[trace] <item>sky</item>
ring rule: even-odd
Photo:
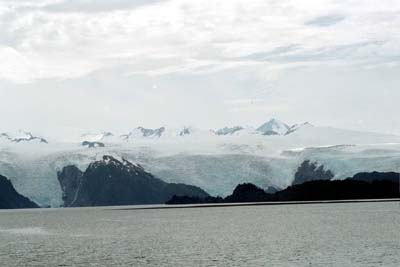
[[[271,118],[277,118],[290,124],[307,121],[313,124],[367,131],[400,134],[400,0],[200,0],[0,0],[0,132],[21,129],[48,134],[61,134],[77,131],[112,131],[123,133],[139,126],[151,127],[191,125],[200,128],[216,128],[235,125],[258,126]]]

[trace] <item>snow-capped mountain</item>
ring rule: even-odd
[[[178,140],[186,140],[191,137],[195,138],[202,137],[206,137],[210,136],[210,131],[201,130],[190,126],[184,126],[179,128],[167,127],[163,127],[151,129],[151,128],[138,127],[133,130],[127,134],[120,135],[120,141],[152,141],[150,140],[157,141],[170,141],[175,139]]]
[[[62,171],[58,173],[58,177],[63,193],[64,206],[98,206],[121,205],[150,204],[161,204],[168,200],[175,195],[186,195],[193,196],[206,197],[209,195],[198,187],[182,184],[167,183],[155,177],[146,171],[142,166],[133,164],[123,158],[120,160],[106,154],[102,159],[94,162],[89,165],[85,171],[82,171],[74,165],[64,167]]]
[[[198,186],[212,195],[225,195],[231,192],[238,183],[251,182],[263,188],[273,187],[284,188],[294,180],[294,174],[303,161],[307,159],[324,165],[327,170],[331,170],[335,179],[349,177],[358,172],[367,171],[400,171],[400,136],[316,126],[306,123],[295,125],[284,131],[286,124],[273,119],[269,126],[261,129],[268,131],[272,130],[280,135],[264,135],[265,131],[258,131],[250,127],[235,131],[231,134],[218,135],[214,131],[197,129],[190,127],[173,128],[163,127],[154,129],[136,128],[127,135],[122,137],[118,134],[109,135],[104,133],[80,136],[78,141],[52,141],[44,144],[32,134],[24,136],[27,141],[14,142],[9,140],[24,135],[0,135],[0,174],[8,177],[19,192],[42,205],[58,206],[62,204],[62,193],[57,177],[57,171],[68,165],[75,165],[82,170],[87,168],[89,164],[105,155],[111,155],[116,158],[122,157],[133,163],[142,165],[148,171],[166,182],[183,183]],[[85,146],[81,146],[85,140]]]
[[[87,133],[82,135],[81,137],[82,141],[97,142],[103,142],[109,140],[113,137],[114,137],[114,134],[110,132],[103,132],[99,133]]]
[[[184,136],[191,135],[194,131],[195,130],[191,127],[186,127],[186,126],[179,132],[179,136]]]
[[[138,127],[136,128],[127,134],[120,136],[125,140],[126,140],[138,138],[160,138],[163,134],[165,131],[165,127],[155,128],[157,129],[151,129],[142,127]]]
[[[286,124],[276,119],[271,119],[271,120],[265,123],[259,127],[256,130],[264,135],[285,135],[288,131],[290,127]]]
[[[39,136],[34,136],[32,133],[25,131],[20,130],[17,134],[1,133],[0,134],[0,138],[4,140],[8,140],[8,141],[16,143],[25,142],[33,142],[46,143],[47,145],[48,141],[44,138]]]

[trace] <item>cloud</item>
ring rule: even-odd
[[[304,24],[309,25],[322,27],[326,27],[334,25],[344,20],[346,18],[342,15],[329,15],[325,16],[321,16],[311,19]]]
[[[90,13],[95,12],[108,12],[118,10],[127,10],[142,7],[167,0],[111,0],[113,1],[107,0],[63,0],[55,3],[51,3],[46,5],[41,8],[45,11],[55,12],[59,12],[63,13],[68,12],[86,12]]]
[[[225,1],[217,0],[190,1],[186,0],[152,1],[60,0],[54,1],[44,0],[30,1],[0,1],[0,54],[2,62],[0,77],[17,82],[35,81],[41,79],[72,79],[102,70],[125,67],[121,75],[143,74],[153,76],[175,73],[187,74],[220,72],[228,69],[242,72],[244,67],[254,66],[265,73],[323,64],[337,64],[372,67],[376,64],[395,63],[400,54],[400,40],[398,36],[400,3],[394,0],[378,6],[358,0],[351,3],[313,0],[306,2],[294,0],[271,1],[255,0],[251,1],[239,0]]]

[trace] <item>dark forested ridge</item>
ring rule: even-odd
[[[183,197],[175,196],[166,203],[169,204],[188,204],[211,203],[227,203],[250,202],[288,201],[305,201],[328,200],[372,199],[396,198],[400,198],[399,183],[399,173],[382,173],[374,172],[372,173],[365,173],[357,174],[353,177],[342,180],[315,180],[291,186],[285,189],[272,194],[266,192],[262,189],[252,184],[247,183],[238,185],[235,189],[232,194],[223,199],[210,197],[203,199],[196,197]]]

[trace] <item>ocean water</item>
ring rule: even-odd
[[[0,266],[250,266],[400,266],[400,202],[389,202],[387,203],[362,203],[229,207],[176,209],[126,210],[115,208],[83,208],[0,211]]]

